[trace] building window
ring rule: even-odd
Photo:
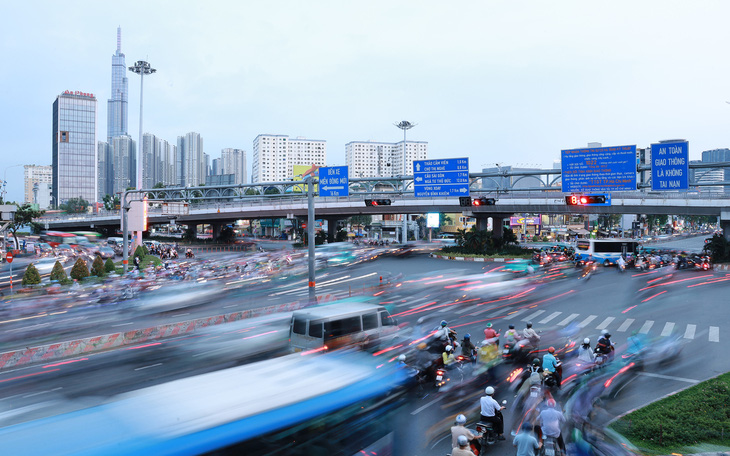
[[[60,131],[60,136],[59,141],[62,142],[68,143],[69,141],[69,132],[67,131]]]

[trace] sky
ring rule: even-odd
[[[130,0],[121,2],[35,0],[4,4],[0,41],[0,133],[3,137],[0,170],[7,179],[7,200],[23,201],[23,164],[51,165],[52,103],[65,90],[94,93],[98,100],[97,139],[106,139],[107,102],[111,89],[111,58],[115,51],[117,26],[122,27],[122,49],[128,66],[143,58],[158,70],[144,84],[144,130],[175,144],[177,137],[193,130],[203,136],[205,152],[217,159],[225,147],[246,149],[249,175],[253,140],[259,133],[327,140],[327,165],[345,165],[345,144],[351,141],[401,141],[403,132],[393,125],[403,119],[418,124],[408,132],[408,139],[429,142],[429,158],[468,157],[472,173],[498,164],[502,165],[551,167],[562,149],[585,147],[589,142],[644,147],[664,139],[688,139],[691,159],[699,159],[703,150],[730,147],[730,58],[723,55],[730,37],[730,2],[702,0],[688,1],[463,1],[244,1]],[[129,72],[129,135],[139,138],[139,76]]]

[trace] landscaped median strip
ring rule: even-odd
[[[505,262],[510,261],[521,260],[525,258],[496,258],[474,257],[468,257],[450,256],[444,255],[430,254],[430,258],[445,259],[450,260],[465,261],[488,262]]]
[[[275,313],[292,311],[307,306],[307,303],[296,302],[235,312],[227,314],[161,325],[147,328],[92,337],[5,352],[0,354],[0,370],[40,362],[46,362],[98,352],[123,346],[135,344],[192,333],[201,328]]]

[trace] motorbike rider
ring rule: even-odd
[[[541,411],[537,419],[541,430],[543,440],[547,437],[551,437],[557,440],[559,446],[565,453],[565,445],[561,433],[561,425],[566,421],[562,412],[556,409],[557,405],[554,399],[551,398],[547,400],[547,407]]]
[[[591,364],[595,362],[595,356],[591,347],[589,338],[584,338],[582,345],[578,348],[578,358],[586,363],[590,363]]]
[[[543,356],[543,364],[542,362],[543,374],[548,373],[553,376],[555,380],[558,387],[560,387],[561,379],[558,370],[558,368],[561,364],[554,355],[555,351],[554,347],[548,347],[548,353]]]
[[[513,439],[513,444],[517,449],[517,456],[535,456],[537,451],[541,445],[537,440],[532,431],[533,426],[528,422],[524,422],[520,431]]]
[[[480,434],[476,434],[472,433],[469,429],[465,427],[466,421],[467,421],[465,415],[459,414],[456,418],[455,425],[451,427],[452,444],[452,448],[455,448],[460,445],[458,441],[460,437],[465,437],[467,444],[472,441],[480,450],[480,445],[478,441]]]
[[[485,340],[490,341],[488,340],[496,339],[500,336],[492,327],[492,323],[487,323],[486,328],[484,331]]]
[[[434,337],[439,340],[443,343],[447,345],[455,341],[454,337],[456,332],[448,328],[448,324],[446,320],[442,320],[440,324],[440,328],[437,329]]]
[[[453,367],[456,363],[456,359],[453,353],[453,348],[451,345],[447,345],[444,352],[442,354],[442,359],[444,367],[448,368]]]
[[[487,422],[492,424],[497,435],[497,440],[505,440],[503,433],[503,417],[501,411],[506,408],[501,405],[493,398],[494,392],[494,387],[488,386],[485,390],[486,395],[480,398],[480,420],[483,422]]]
[[[458,437],[457,442],[458,446],[454,446],[451,452],[451,456],[474,456],[474,454],[469,447],[469,440],[463,435]]]
[[[516,332],[515,327],[513,324],[509,324],[509,328],[505,333],[505,342],[508,343],[513,344],[517,341],[521,339],[521,337],[517,331]]]
[[[620,255],[617,261],[617,264],[619,272],[623,272],[625,270],[626,266],[626,262],[623,256],[624,255]]]
[[[612,358],[614,350],[614,347],[610,339],[611,334],[607,332],[597,341],[594,352],[598,355],[600,355],[608,359]]]
[[[524,339],[528,339],[530,344],[534,349],[538,349],[540,340],[541,338],[533,328],[532,322],[527,322],[526,327],[523,331],[523,335],[522,335]]]
[[[476,362],[476,348],[471,341],[471,336],[468,332],[467,334],[465,334],[461,343],[461,354],[466,357],[472,362]]]
[[[536,386],[542,384],[542,375],[543,369],[540,365],[540,361],[538,358],[534,358],[531,363],[528,367],[526,371],[528,376],[527,381],[530,386]]]

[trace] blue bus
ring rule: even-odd
[[[591,254],[595,261],[606,266],[610,266],[615,263],[621,255],[627,256],[632,255],[636,252],[640,244],[637,240],[630,239],[611,238],[613,239],[577,239],[575,246],[576,260],[581,259],[585,260]]]
[[[261,362],[185,378],[123,394],[104,404],[13,425],[0,429],[4,455],[118,455],[141,454],[168,455],[246,455],[251,456],[279,454],[318,456],[369,454],[394,454],[394,421],[404,399],[408,373],[394,363],[364,352],[312,355],[294,354]],[[62,403],[59,410],[68,410]]]

